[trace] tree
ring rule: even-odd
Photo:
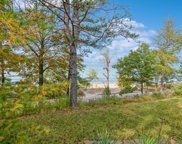
[[[95,69],[90,69],[88,73],[87,79],[90,83],[91,82],[96,79],[98,79],[98,75]]]
[[[160,32],[158,32],[157,36],[155,41],[157,49],[156,52],[157,60],[157,64],[156,68],[158,76],[160,80],[161,87],[160,87],[162,92],[163,90],[165,80],[166,79],[172,74],[175,72],[174,65],[174,63],[176,63],[178,59],[176,52],[178,52],[181,48],[181,43],[180,38],[181,40],[181,35],[180,33],[175,27],[172,20],[168,19],[170,20],[166,20],[165,24]]]
[[[104,66],[105,73],[103,73],[104,77],[105,77],[107,82],[106,83],[106,88],[109,89],[109,84],[110,78],[109,80],[110,76],[110,63],[111,61],[109,53],[109,47],[108,49],[107,47],[106,52],[105,51],[102,55],[104,59],[105,63],[105,68]]]
[[[1,78],[1,82],[2,86],[4,84],[6,79],[5,75],[10,73],[12,71],[18,71],[17,66],[20,57],[16,53],[15,55],[14,46],[16,43],[21,37],[22,32],[21,31],[21,26],[19,22],[16,18],[16,12],[13,11],[13,5],[10,0],[3,0],[1,1],[0,2],[0,16],[1,14],[0,21],[0,66]]]
[[[116,68],[119,75],[120,82],[121,81],[125,83],[126,82],[139,82],[141,86],[141,92],[143,95],[144,91],[144,86],[143,88],[144,83],[146,83],[152,80],[155,74],[155,57],[153,51],[149,49],[149,45],[142,43],[136,51],[131,51],[128,56],[125,57],[118,60],[118,62],[114,67]]]
[[[123,21],[125,15],[121,17],[116,17],[118,16],[104,18],[102,14],[101,15],[97,14],[102,10],[98,8],[104,7],[106,0],[94,0],[90,1],[86,0],[84,1],[80,0],[61,0],[55,1],[43,0],[39,0],[40,3],[48,9],[54,14],[56,15],[63,25],[62,29],[64,32],[64,36],[66,40],[70,58],[69,63],[69,67],[68,76],[70,79],[70,105],[73,107],[77,106],[77,73],[78,75],[77,68],[77,53],[78,49],[86,46],[91,47],[95,47],[102,42],[106,42],[118,35],[126,37],[135,37],[135,34],[129,32],[130,26],[127,26]],[[108,17],[108,12],[107,15]]]
[[[56,24],[53,16],[36,3],[34,3],[36,4],[29,9],[28,9],[23,13],[23,17],[24,21],[23,22],[25,26],[25,36],[26,42],[23,46],[22,52],[23,50],[26,57],[24,63],[28,69],[24,69],[22,72],[24,76],[29,77],[33,80],[32,77],[33,76],[35,80],[34,82],[36,82],[38,77],[38,83],[41,87],[44,83],[45,77],[44,75],[47,70],[53,69],[62,58],[64,64],[64,60],[62,56],[61,58],[62,53],[60,49],[62,48],[61,45],[61,41],[62,39]]]

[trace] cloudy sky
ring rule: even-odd
[[[128,9],[131,14],[132,21],[130,22],[134,27],[134,31],[140,35],[138,39],[139,41],[144,42],[150,44],[151,48],[154,48],[153,41],[154,38],[157,32],[162,26],[165,19],[170,18],[174,20],[175,24],[178,28],[182,28],[182,18],[180,12],[182,9],[182,1],[180,0],[110,0],[110,2],[118,5],[122,5]],[[117,62],[118,58],[120,58],[127,55],[128,54],[130,50],[137,49],[138,45],[137,41],[122,38],[120,37],[121,38],[116,38],[108,47],[110,51],[111,63],[111,69],[110,67],[111,73],[110,71],[111,82],[115,83],[118,80],[116,79],[117,75],[116,70],[112,68],[112,64],[113,65]],[[85,78],[86,77],[90,69],[95,69],[97,72],[100,79],[96,81],[100,83],[104,83],[105,79],[103,75],[104,71],[103,69],[104,65],[104,61],[102,56],[101,53],[103,53],[104,49],[100,50],[93,50],[93,52],[87,57],[85,57],[85,61],[86,69],[82,74]]]

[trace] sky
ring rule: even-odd
[[[182,19],[181,15],[182,5],[182,1],[180,0],[111,0],[109,1],[114,1],[114,3],[126,6],[127,7],[128,7],[131,14],[131,16],[134,20],[138,22],[142,22],[147,28],[159,30],[163,23],[163,21],[167,18],[172,18],[175,22],[177,27],[182,27]]]
[[[120,5],[128,9],[131,16],[131,23],[134,27],[134,31],[138,34],[140,35],[138,39],[142,42],[148,43],[151,47],[152,48],[154,48],[153,41],[154,38],[163,25],[165,20],[169,18],[173,20],[177,28],[182,28],[182,17],[181,13],[182,7],[182,0],[110,0],[110,3],[113,3],[117,5]],[[108,47],[110,50],[111,63],[110,70],[111,83],[116,83],[117,81],[117,75],[116,70],[112,68],[112,65],[116,64],[117,60],[122,57],[126,56],[129,52],[131,50],[137,49],[138,45],[135,41],[124,39],[120,37],[115,39],[114,39],[112,43]],[[101,57],[101,53],[103,53],[104,49],[101,50],[93,50],[91,54],[90,53],[88,57],[85,57],[85,62],[84,62],[86,66],[85,71],[82,73],[83,77],[87,77],[88,73],[90,69],[94,69],[96,70],[98,74],[99,79],[94,82],[100,83],[104,83],[106,79],[103,75],[104,71],[103,69],[104,65],[104,61],[102,55]]]

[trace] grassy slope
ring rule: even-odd
[[[107,130],[111,135],[115,139],[132,139],[137,138],[139,134],[143,133],[157,137],[161,128],[161,136],[164,138],[171,138],[178,139],[182,138],[182,98],[177,98],[159,99],[149,98],[143,97],[145,98],[141,98],[130,100],[122,100],[118,99],[102,100],[88,104],[81,104],[79,108],[73,109],[66,109],[62,111],[58,111],[47,114],[43,114],[30,116],[21,118],[23,122],[28,123],[34,123],[50,127],[50,132],[48,136],[33,136],[34,143],[49,143],[59,144],[63,143],[72,144],[85,141],[83,140],[93,140],[97,135],[98,130],[103,131]]]

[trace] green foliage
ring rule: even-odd
[[[26,99],[28,100],[33,99],[37,99],[41,98],[48,99],[57,98],[66,96],[66,91],[68,86],[68,82],[64,81],[66,82],[64,82],[57,84],[45,84],[44,86],[40,87],[38,87],[34,85],[26,84],[21,84],[13,86],[9,85],[8,87],[8,85],[1,87],[0,88],[0,93],[2,96],[3,97],[10,97]]]
[[[67,83],[62,83],[61,85],[59,84],[46,85],[40,88],[32,85],[23,85],[11,86],[1,87],[0,95],[1,93],[0,102],[0,106],[1,110],[0,112],[0,116],[12,117],[20,115],[23,115],[35,113],[46,111],[54,109],[59,109],[64,108],[69,106],[68,99],[69,99],[67,95],[66,94],[67,87]]]
[[[173,88],[175,95],[180,96],[182,96],[182,84],[177,84],[173,86]]]
[[[145,135],[141,135],[139,139],[140,143],[141,144],[161,144],[158,142],[158,138],[153,137],[149,137]]]
[[[155,50],[156,60],[156,72],[160,77],[162,85],[166,78],[168,79],[169,78],[174,74],[175,74],[176,69],[174,66],[174,64],[178,62],[179,58],[177,55],[177,54],[181,48],[181,42],[182,36],[181,32],[177,29],[176,28],[172,20],[171,19],[167,19],[169,20],[166,20],[164,25],[161,30],[161,31],[158,32],[156,39],[157,50]]]
[[[83,88],[88,88],[86,87],[90,86],[90,82],[87,78],[83,78],[80,76],[78,76],[78,87]]]
[[[44,85],[40,88],[39,95],[41,95],[45,97],[50,99],[53,98],[57,98],[62,97],[67,95],[67,93],[68,83],[66,82],[61,82],[63,83],[56,84],[52,84]]]
[[[97,73],[94,69],[90,69],[88,73],[88,76],[85,78],[84,78],[79,75],[78,75],[77,79],[78,77],[78,84],[79,88],[83,88],[82,89],[89,87],[87,86],[90,86],[91,82],[96,79],[98,79],[97,74]]]
[[[30,124],[23,124],[19,121],[16,119],[12,119],[14,120],[3,120],[3,121],[0,125],[0,143],[3,144],[26,144],[33,144],[33,143],[30,136],[33,135],[37,135],[39,138],[42,135],[47,135],[49,133],[49,129],[46,127]],[[38,142],[39,142],[40,139],[35,140]]]
[[[96,75],[98,75],[95,69],[90,69],[88,73],[88,74],[87,78],[89,82],[91,82],[96,79],[98,79],[98,76]]]
[[[125,87],[121,90],[119,94],[122,95],[122,94],[131,93],[135,91],[136,90],[135,86],[134,88],[130,86],[126,86],[128,87]]]
[[[128,86],[133,82],[146,83],[151,81],[154,78],[155,74],[155,57],[153,51],[149,49],[149,45],[142,43],[136,51],[131,51],[128,56],[127,56],[123,58],[119,59],[118,63],[114,66],[119,74],[119,82],[123,84],[121,84],[119,85]]]
[[[167,83],[166,85],[165,83],[165,88],[168,89],[172,89],[174,84]]]
[[[104,88],[103,93],[104,98],[105,97],[109,97],[111,94],[110,88],[109,87],[105,87],[107,88]]]
[[[154,93],[153,92],[152,97],[160,99],[160,98],[164,98],[165,97],[164,94],[163,94],[159,92],[160,93]]]
[[[25,115],[50,111],[55,111],[58,109],[64,108],[69,106],[68,99],[68,98],[65,94],[65,87],[67,87],[67,83],[63,83],[60,85],[56,84],[47,86],[47,85],[44,86],[40,88],[37,87],[32,85],[19,85],[13,86],[9,85],[5,85],[2,87],[0,87],[0,123],[0,143],[4,144],[11,143],[15,144],[24,143],[31,144],[36,143],[38,143],[42,140],[38,139],[42,136],[40,135],[44,135],[46,136],[49,132],[49,128],[42,126],[34,124],[28,123],[26,124],[21,122],[21,120],[17,117],[24,115]],[[32,135],[37,136],[36,140],[32,141],[31,137]],[[51,101],[49,98],[56,98]]]
[[[30,106],[32,105],[32,101],[26,100],[28,99],[18,98],[9,98],[8,97],[0,99],[0,139],[0,143],[4,144],[11,143],[15,144],[24,143],[32,143],[32,141],[30,137],[32,135],[37,135],[39,136],[43,134],[44,135],[46,135],[49,131],[47,128],[39,126],[40,125],[28,124],[22,123],[18,117],[18,116],[23,114],[27,114],[29,113],[25,113],[27,109],[26,108],[27,105]],[[31,110],[29,107],[29,111]]]

